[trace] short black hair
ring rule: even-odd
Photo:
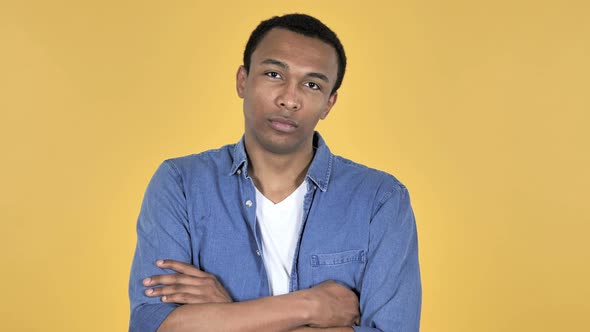
[[[321,21],[309,15],[296,13],[273,17],[260,23],[251,34],[245,48],[243,56],[243,64],[247,72],[249,72],[251,61],[251,56],[264,36],[273,28],[281,28],[309,37],[317,38],[333,47],[337,53],[338,61],[338,69],[337,78],[331,94],[335,93],[341,85],[344,75],[346,67],[346,57],[344,49],[336,34]]]

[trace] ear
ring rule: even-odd
[[[244,96],[245,87],[247,78],[247,72],[246,68],[242,65],[238,68],[236,75],[236,87],[237,93],[240,98],[243,98]]]
[[[330,111],[332,107],[333,107],[337,100],[338,94],[337,92],[334,92],[329,98],[326,106],[320,117],[320,119],[324,120],[326,118]]]

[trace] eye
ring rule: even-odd
[[[307,82],[304,84],[313,90],[321,90],[320,86],[314,82]]]
[[[265,75],[272,78],[280,78],[280,74],[276,72],[266,72]]]

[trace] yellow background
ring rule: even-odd
[[[590,331],[590,212],[588,201],[590,182],[590,92],[590,6],[587,1],[465,1],[210,1],[16,1],[0,0],[0,267],[0,331],[126,331],[128,318],[127,279],[135,243],[135,223],[146,184],[161,160],[237,142],[243,130],[241,102],[235,94],[234,79],[247,37],[259,21],[273,15],[297,11],[316,15],[338,33],[348,53],[349,65],[336,107],[319,128],[334,152],[394,174],[410,188],[418,223],[424,294],[422,332],[491,331]]]

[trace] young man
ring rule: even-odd
[[[238,95],[243,99],[245,132],[241,142],[199,154],[165,161],[156,172],[147,189],[138,221],[138,241],[130,278],[131,321],[130,331],[314,331],[419,331],[421,292],[415,223],[406,188],[392,176],[366,167],[332,154],[319,134],[314,129],[319,120],[326,118],[335,103],[346,65],[344,50],[335,34],[318,20],[306,15],[292,14],[263,21],[252,33],[244,53],[244,64],[238,69],[236,81]]]

